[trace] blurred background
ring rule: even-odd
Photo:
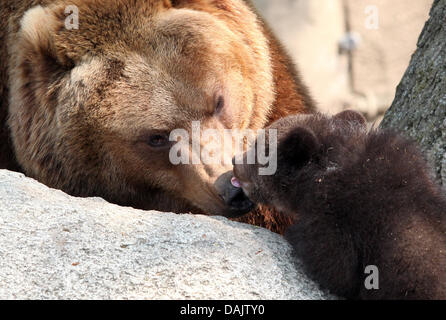
[[[253,0],[255,5],[287,49],[297,64],[304,80],[322,112],[334,113],[347,108],[361,111],[371,121],[380,121],[393,100],[397,86],[409,64],[411,56],[415,51],[418,38],[429,15],[433,0]]]

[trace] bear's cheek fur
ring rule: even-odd
[[[269,205],[275,207],[280,211],[286,211],[285,207],[280,204],[285,203],[284,198],[286,199],[288,195],[275,191],[280,189],[281,180],[277,172],[273,175],[259,175],[259,165],[236,164],[234,167],[234,174],[239,180],[245,193],[252,202],[263,205]]]
[[[243,160],[243,164],[234,164],[233,169],[234,176],[238,181],[245,194],[249,199],[255,203],[260,204],[264,204],[264,197],[260,191],[258,184],[259,177],[258,172],[258,166],[254,164],[247,164],[246,153]]]

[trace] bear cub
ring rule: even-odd
[[[440,186],[436,184],[422,155],[415,143],[391,131],[367,130],[364,117],[353,111],[346,111],[332,117],[320,114],[291,116],[275,122],[269,129],[276,129],[278,134],[277,150],[270,148],[269,152],[277,152],[277,171],[273,176],[259,175],[259,164],[234,164],[233,186],[241,187],[250,199],[257,203],[270,205],[294,217],[295,222],[287,231],[285,235],[309,275],[323,287],[335,294],[350,299],[446,299],[446,196]]]

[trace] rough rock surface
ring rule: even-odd
[[[395,100],[386,114],[382,124],[383,128],[393,128],[413,138],[420,144],[435,170],[436,177],[446,186],[446,40],[446,29],[445,25],[446,17],[446,0],[435,0],[430,16],[418,41],[418,47],[402,80],[397,89]]]
[[[0,299],[319,299],[330,298],[302,273],[299,266],[294,264],[289,245],[280,236],[263,229],[230,221],[224,218],[149,212],[116,206],[97,198],[84,199],[71,197],[60,191],[51,189],[18,173],[0,170]]]

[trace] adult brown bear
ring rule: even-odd
[[[234,210],[223,198],[215,182],[219,176],[232,169],[231,165],[173,165],[168,158],[168,133],[175,128],[183,128],[190,133],[192,121],[200,121],[203,129],[259,129],[286,115],[311,112],[313,103],[284,50],[247,1],[233,0],[2,0],[0,6],[0,135],[1,141],[0,168],[20,170],[46,184],[76,196],[100,196],[117,204],[155,210],[232,215]],[[264,207],[243,220],[281,233],[290,221]],[[66,25],[70,15],[78,13],[78,25]]]

